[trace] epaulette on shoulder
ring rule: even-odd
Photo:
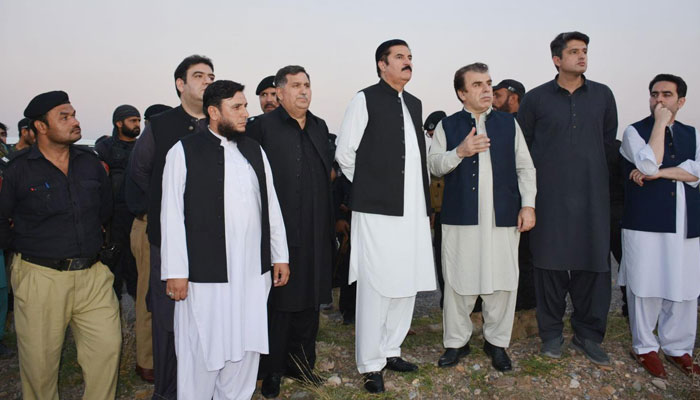
[[[92,154],[93,155],[99,158],[99,155],[96,150],[88,145],[74,145],[74,148],[77,150]]]
[[[25,155],[30,151],[31,147],[28,147],[11,153],[3,157],[2,156],[2,161],[7,165],[8,165],[13,161],[18,158],[20,158]]]

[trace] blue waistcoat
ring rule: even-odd
[[[490,114],[481,116],[486,118],[486,130],[490,139],[490,152],[493,175],[493,191],[496,227],[517,226],[517,219],[521,204],[521,200],[516,172],[514,144],[516,131],[514,118],[511,114],[492,110]],[[478,225],[478,190],[479,162],[478,153],[472,156],[464,158],[457,168],[445,175],[441,222],[450,225]],[[441,120],[446,138],[446,150],[449,151],[457,147],[464,139],[475,125],[472,115],[463,110]]]
[[[651,232],[676,233],[676,182],[668,179],[660,179],[644,182],[644,186],[640,187],[627,178],[625,184],[624,214],[622,220],[622,227],[626,229]],[[664,142],[664,155],[661,168],[667,168],[679,166],[684,160],[695,160],[696,144],[695,128],[675,121],[672,128],[673,133],[672,138],[667,133]],[[700,237],[700,191],[684,183],[687,214],[687,238]],[[654,116],[650,116],[632,125],[644,141],[648,143],[654,123]],[[626,177],[637,167],[625,159],[624,164]]]

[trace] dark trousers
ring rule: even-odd
[[[444,280],[442,270],[442,262],[441,258],[442,244],[442,236],[441,213],[436,211],[435,215],[433,228],[434,230],[434,238],[433,242],[434,250],[435,266],[438,284],[441,292],[440,301],[440,307],[443,308],[444,296]]]
[[[562,335],[564,325],[563,320],[566,309],[566,293],[570,295],[574,309],[571,319],[572,328],[577,337],[588,339],[597,343],[601,343],[604,337],[611,298],[611,272],[569,271],[548,270],[534,267],[534,276],[537,306],[536,313],[540,338],[544,341],[552,340]]]
[[[276,311],[268,308],[269,354],[260,356],[259,378],[263,378],[269,374],[276,373],[299,378],[306,376],[313,370],[316,359],[316,341],[319,325],[319,310],[312,308],[297,312]]]
[[[159,399],[177,400],[177,361],[174,343],[174,301],[166,295],[166,282],[161,281],[161,266],[160,247],[151,245],[150,259],[151,265],[147,303],[152,314],[152,329],[154,372],[155,381],[153,399]]]
[[[355,317],[356,307],[356,290],[357,286],[355,281],[352,285],[347,285],[347,279],[345,284],[340,286],[339,310],[343,316],[344,320],[354,321]]]
[[[130,242],[130,235],[134,217],[126,207],[116,206],[114,210],[114,214],[110,224],[111,241],[116,245],[118,256],[113,265],[108,265],[114,276],[114,287],[118,298],[121,299],[121,296],[124,283],[126,283],[127,293],[135,299],[136,295],[137,277],[137,272],[135,259],[131,251]]]

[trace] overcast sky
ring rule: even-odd
[[[260,79],[291,63],[305,66],[311,77],[313,96],[310,110],[327,121],[331,133],[338,130],[347,104],[356,91],[377,82],[373,55],[378,43],[391,38],[403,38],[410,44],[414,61],[413,79],[405,89],[423,100],[424,119],[433,110],[441,109],[450,114],[461,109],[452,89],[453,74],[459,67],[477,61],[488,63],[494,83],[509,77],[521,81],[528,90],[555,77],[548,44],[559,32],[578,30],[590,35],[588,79],[607,84],[616,96],[620,129],[648,115],[648,83],[656,73],[671,73],[683,76],[689,87],[687,102],[677,119],[700,127],[700,2],[696,0],[674,1],[513,1],[398,1],[236,1],[122,1],[68,0],[62,1],[0,0],[0,120],[9,126],[10,142],[16,141],[17,123],[30,99],[38,93],[59,89],[67,91],[81,123],[84,138],[93,139],[111,132],[111,116],[115,107],[126,102],[142,110],[154,102],[178,106],[173,79],[174,68],[186,56],[199,53],[213,59],[217,79],[231,79],[245,84],[251,116],[261,113],[254,91]]]

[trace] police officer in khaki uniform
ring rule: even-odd
[[[102,226],[110,217],[112,210],[112,193],[105,169],[91,149],[72,145],[81,138],[81,128],[65,91],[55,91],[37,95],[23,111],[37,137],[37,145],[19,152],[9,163],[0,192],[0,248],[15,250],[11,280],[15,301],[14,309],[23,399],[58,399],[57,383],[60,358],[66,329],[69,324],[74,337],[85,383],[84,399],[115,399],[121,341],[121,334],[118,301],[112,289],[113,275],[98,259],[103,242]]]

